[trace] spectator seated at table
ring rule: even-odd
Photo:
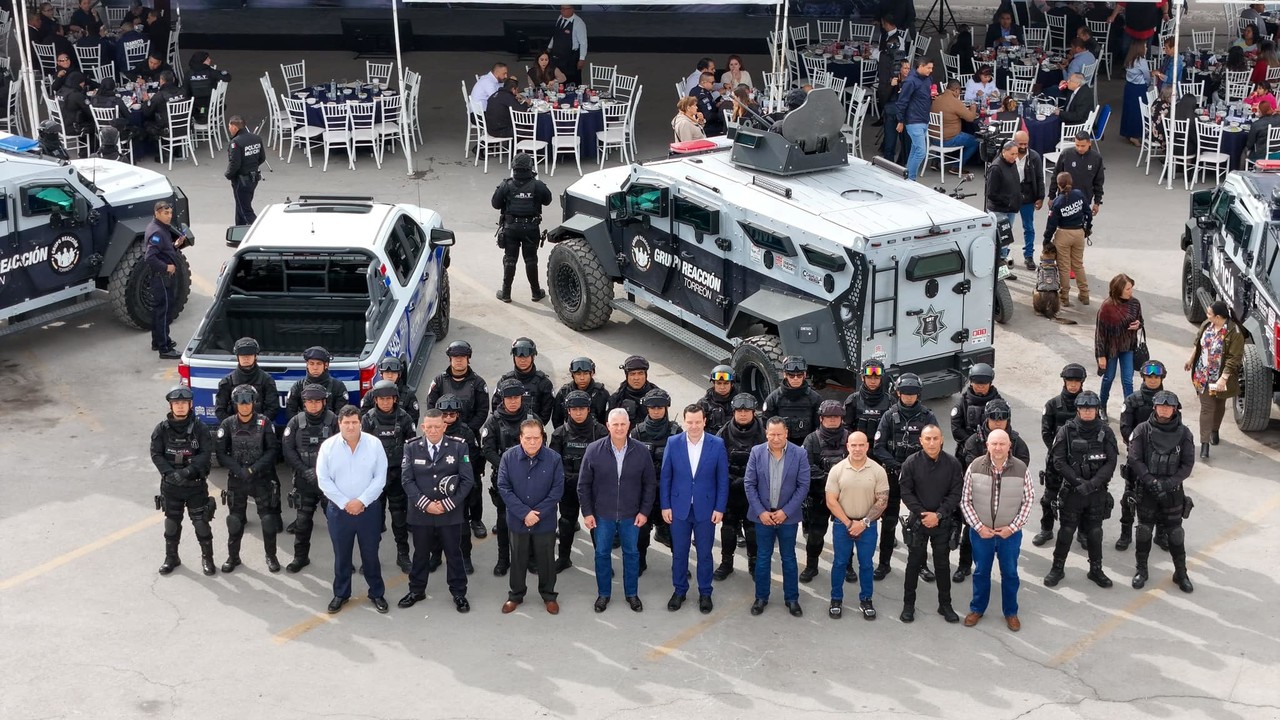
[[[232,78],[229,72],[218,69],[209,53],[205,51],[195,51],[189,58],[186,81],[184,85],[194,100],[193,122],[204,125],[207,121],[209,108],[214,90],[219,84],[230,82]]]
[[[146,20],[149,9],[143,4],[142,0],[130,0],[129,7],[125,15],[125,20],[132,24],[143,24]]]
[[[974,73],[974,54],[973,37],[969,24],[960,24],[957,28],[957,33],[947,52],[958,57],[959,71],[961,75]]]
[[[1174,120],[1191,120],[1190,130],[1187,141],[1187,154],[1193,154],[1197,145],[1197,137],[1194,124],[1198,114],[1198,99],[1189,95],[1180,96],[1176,105],[1172,103],[1173,87],[1169,86],[1161,90],[1158,98],[1152,106],[1152,120],[1151,133],[1152,141],[1157,148],[1155,152],[1157,156],[1164,154],[1167,141],[1164,130],[1164,121],[1172,111]]]
[[[677,103],[677,112],[671,122],[674,135],[674,142],[685,142],[702,139],[706,137],[703,127],[706,119],[698,109],[698,100],[692,96],[687,96],[680,99]]]
[[[142,105],[143,125],[144,134],[151,140],[155,140],[163,136],[168,126],[168,102],[173,99],[180,100],[185,98],[184,92],[176,85],[174,74],[169,69],[159,72],[158,79],[160,86],[155,93],[149,94],[144,92]]]
[[[1255,112],[1258,104],[1264,101],[1269,101],[1273,109],[1277,104],[1271,84],[1265,80],[1255,84],[1250,94],[1244,98],[1245,105]]]
[[[64,127],[64,134],[70,136],[94,131],[93,121],[87,98],[85,76],[77,70],[66,73],[65,81],[57,94],[57,98],[62,110]]]
[[[115,62],[117,71],[124,74],[130,69],[125,50],[127,44],[140,40],[150,40],[145,34],[136,29],[134,24],[130,19],[125,19],[119,25],[114,42],[115,50]]]
[[[750,74],[745,68],[740,57],[737,54],[728,56],[726,65],[728,69],[720,76],[720,82],[733,91],[741,85],[745,85],[749,88],[755,87]]]
[[[494,93],[488,100],[484,114],[488,134],[495,137],[513,137],[514,131],[510,110],[522,111],[526,109],[527,101],[518,94],[519,81],[512,77],[507,77],[499,90]]]
[[[734,123],[751,127],[758,127],[759,123],[748,110],[754,111],[755,115],[762,115],[761,109],[748,86],[744,84],[736,87],[733,92],[733,109],[730,117]]]
[[[473,113],[481,114],[486,111],[489,98],[501,89],[503,82],[508,78],[508,66],[504,63],[499,62],[494,64],[490,72],[478,78],[472,90],[470,97]]]
[[[1256,26],[1252,25],[1246,25],[1241,28],[1240,36],[1233,41],[1231,47],[1237,47],[1242,49],[1246,55],[1254,54],[1258,52],[1259,35]]]
[[[1271,67],[1280,67],[1280,54],[1277,53],[1277,49],[1275,43],[1270,40],[1265,40],[1260,45],[1260,50],[1250,78],[1252,82],[1257,83],[1267,79],[1267,70]]]
[[[699,87],[702,73],[711,73],[714,80],[715,68],[715,63],[711,58],[703,57],[698,62],[695,70],[688,76],[684,82],[687,93],[692,94],[694,90]]]
[[[42,3],[39,7],[39,13],[29,13],[27,32],[30,43],[53,44],[55,47],[55,53],[69,53],[74,55],[72,43],[65,37],[63,28],[55,18],[53,5],[49,3]]]
[[[60,53],[56,56],[55,63],[55,68],[54,76],[50,83],[50,91],[56,93],[60,91],[69,73],[78,70],[74,57],[65,53]]]
[[[114,108],[117,116],[110,123],[118,132],[121,138],[126,141],[132,139],[136,134],[135,129],[129,125],[130,109],[123,99],[119,96],[114,78],[105,78],[98,87],[97,92],[88,98],[89,105],[94,108]]]
[[[1006,95],[1002,101],[1000,110],[996,112],[994,117],[997,122],[1006,122],[1010,120],[1021,120],[1021,115],[1019,109],[1019,103],[1014,97]]]
[[[79,0],[78,9],[72,14],[69,24],[69,28],[75,31],[80,35],[98,35],[103,26],[103,22],[100,14],[101,5],[96,5],[94,0]]]
[[[710,72],[703,72],[698,85],[688,94],[696,99],[699,111],[705,119],[704,129],[708,137],[723,135],[726,130],[722,110],[732,102],[722,99],[715,87],[715,76]]]
[[[984,46],[988,48],[995,48],[1003,46],[1015,46],[1021,44],[1023,37],[1022,28],[1014,24],[1012,11],[1007,9],[1001,9],[998,13],[996,22],[989,24],[984,42]]]
[[[980,142],[976,136],[962,131],[962,122],[974,122],[977,117],[975,111],[966,106],[961,98],[961,86],[958,80],[952,79],[947,82],[946,89],[934,99],[930,109],[930,113],[942,113],[942,134],[944,147],[963,147],[962,164],[967,164],[979,148]]]
[[[1240,11],[1239,18],[1242,20],[1251,20],[1256,31],[1256,37],[1264,37],[1272,34],[1271,30],[1267,27],[1267,23],[1264,15],[1266,6],[1262,2],[1249,5]]]
[[[989,98],[999,95],[999,91],[995,83],[993,69],[989,66],[982,66],[966,83],[964,91],[964,99],[966,103],[972,103],[976,101],[986,102]]]
[[[1066,82],[1068,94],[1066,101],[1060,112],[1060,117],[1063,124],[1078,124],[1084,122],[1096,106],[1096,100],[1093,88],[1085,83],[1085,77],[1078,72],[1069,76]]]
[[[1077,30],[1074,37],[1080,39],[1084,44],[1086,50],[1096,57],[1099,55],[1100,49],[1098,44],[1093,37],[1091,30],[1085,25],[1081,25]]]
[[[158,82],[161,75],[166,72],[173,73],[170,67],[154,50],[148,56],[145,61],[134,68],[129,74],[136,82],[151,83]]]
[[[1071,42],[1067,59],[1063,65],[1065,74],[1069,75],[1077,73],[1083,74],[1087,80],[1091,80],[1087,66],[1095,65],[1091,72],[1096,72],[1097,57],[1085,47],[1085,43],[1080,37],[1074,37]]]
[[[1249,129],[1245,145],[1250,160],[1256,161],[1260,159],[1280,159],[1280,153],[1272,153],[1278,157],[1266,157],[1269,128],[1280,127],[1280,114],[1276,114],[1276,106],[1274,100],[1264,100],[1259,102],[1256,109],[1258,117],[1254,120]]]
[[[528,80],[530,87],[548,89],[558,88],[562,84],[566,82],[566,76],[551,61],[551,57],[549,51],[543,50],[537,57],[533,66],[529,68]]]

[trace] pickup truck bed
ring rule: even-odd
[[[299,355],[306,348],[317,345],[324,347],[337,357],[360,357],[365,349],[370,305],[368,298],[274,298],[268,301],[247,296],[238,296],[226,299],[224,312],[212,320],[204,344],[196,349],[196,353],[230,353],[236,339],[247,336],[256,338],[264,348],[269,348],[272,355]]]

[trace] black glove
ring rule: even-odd
[[[318,486],[318,478],[317,474],[315,470],[308,470],[304,472],[304,477],[307,482],[315,486]]]
[[[180,477],[179,472],[173,471],[164,474],[163,479],[164,483],[173,484],[178,484],[180,481]]]

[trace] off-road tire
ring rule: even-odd
[[[129,327],[141,330],[150,330],[152,325],[152,306],[150,282],[153,272],[147,264],[145,257],[145,246],[140,237],[128,248],[110,276],[108,286],[113,313],[120,322]],[[175,274],[174,303],[171,313],[171,319],[177,319],[188,301],[191,287],[191,270],[185,255],[179,251]]]
[[[434,334],[437,342],[445,338],[450,328],[451,300],[450,284],[448,270],[443,270],[441,277],[440,284],[438,288],[438,303],[434,314],[428,324],[428,331]]]
[[[1272,371],[1264,362],[1261,349],[1254,343],[1245,344],[1240,382],[1240,391],[1233,403],[1233,415],[1238,428],[1244,432],[1261,432],[1269,426],[1274,389]]]
[[[780,383],[783,356],[780,339],[775,335],[759,335],[746,338],[735,349],[730,361],[741,391],[750,393],[762,402]]]
[[[998,280],[995,284],[993,315],[993,319],[1000,324],[1006,324],[1012,319],[1014,307],[1011,292],[1005,282]]]
[[[1212,286],[1208,279],[1203,275],[1201,262],[1195,252],[1194,245],[1185,249],[1182,267],[1182,307],[1185,318],[1190,322],[1196,324],[1202,323],[1206,318],[1206,314],[1197,297],[1197,290],[1203,289],[1212,297],[1214,293]]]
[[[602,326],[609,321],[612,311],[613,283],[585,239],[574,237],[555,244],[549,255],[547,263],[547,288],[552,306],[562,323],[577,331],[593,330]]]

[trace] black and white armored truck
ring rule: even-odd
[[[994,362],[993,325],[998,250],[996,225],[989,214],[903,178],[900,167],[851,158],[840,128],[846,113],[834,91],[818,90],[769,132],[742,128],[718,150],[590,173],[562,195],[564,222],[549,233],[548,287],[554,308],[563,324],[580,331],[602,327],[616,309],[716,361],[729,359],[744,389],[764,398],[779,382],[782,357],[803,355],[815,384],[853,387],[856,370],[869,358],[881,359],[893,375],[912,371],[923,378],[925,399],[959,392],[970,365]],[[614,297],[619,284],[625,297]]]

